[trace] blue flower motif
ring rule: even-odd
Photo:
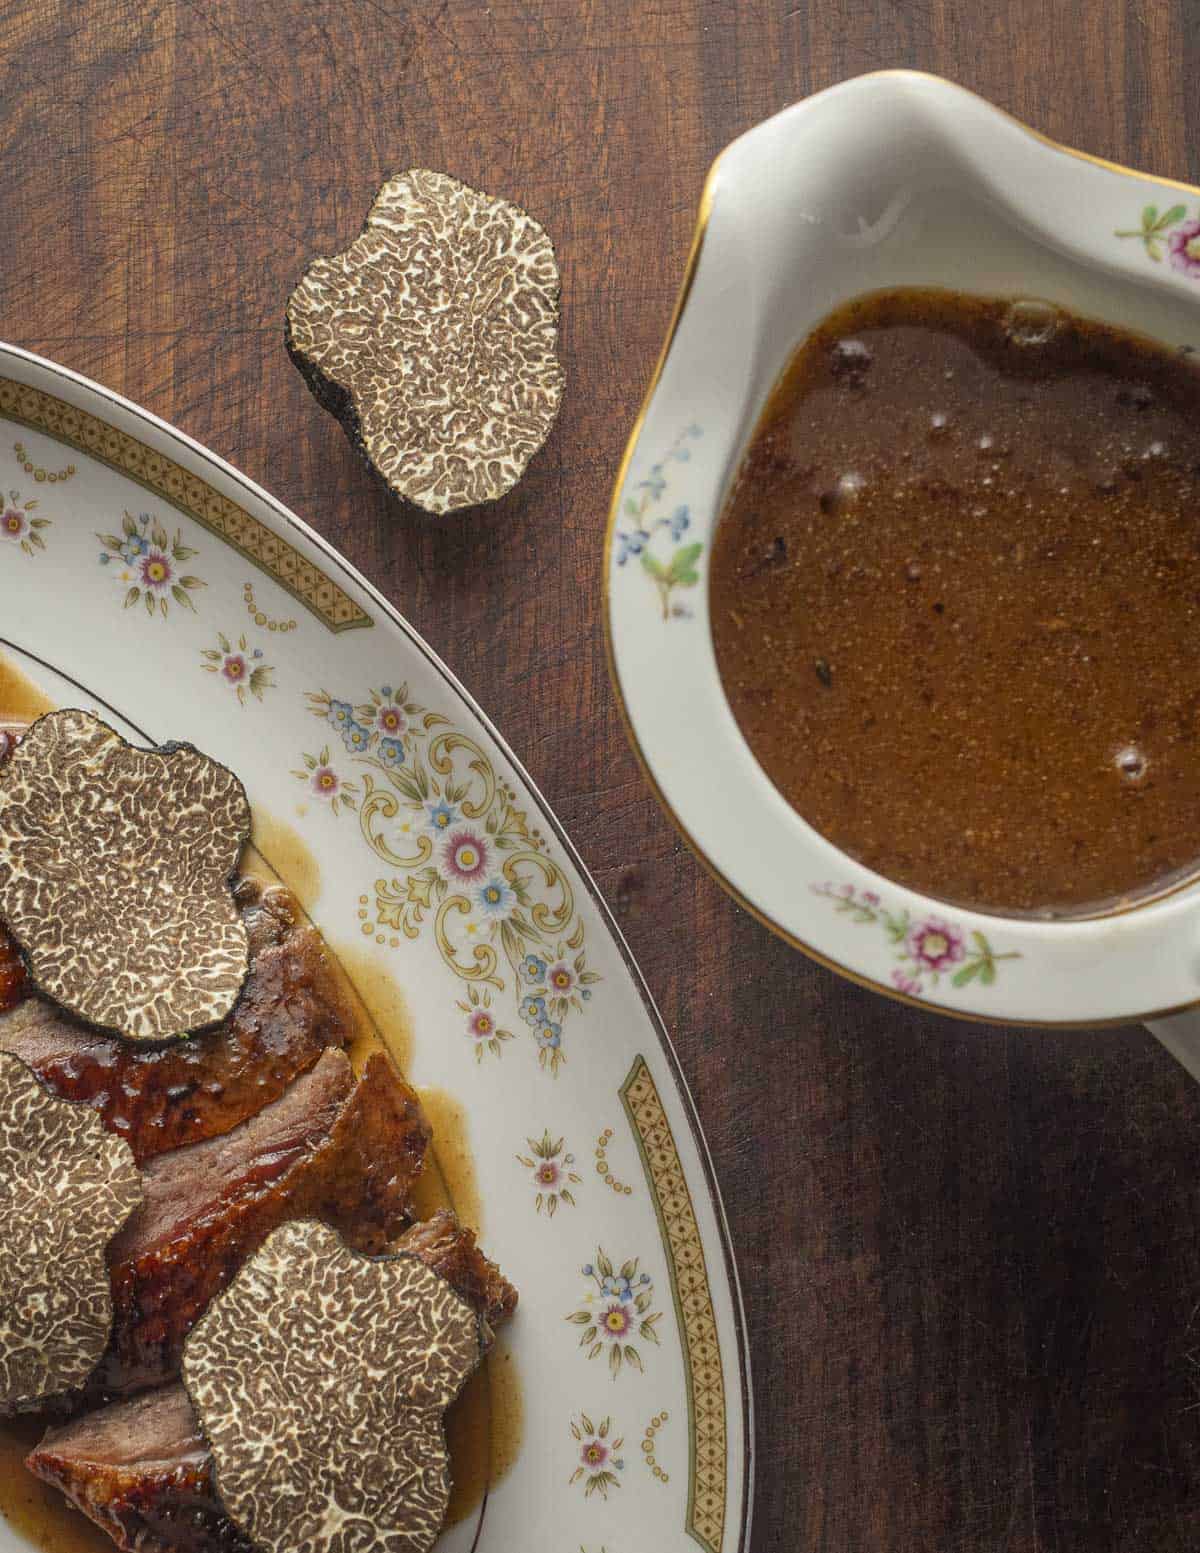
[[[540,1049],[557,1050],[561,1044],[561,1024],[545,1020],[534,1031],[536,1041]]]
[[[512,887],[500,876],[489,880],[476,890],[476,900],[485,913],[495,916],[507,916],[516,904],[516,894]]]
[[[110,560],[110,557],[108,553],[101,551],[99,558],[100,564],[108,564]]]
[[[675,456],[678,461],[682,462],[686,462],[690,461],[691,453],[689,449],[685,447],[681,447],[676,451]]]
[[[150,549],[149,541],[138,533],[127,537],[121,548],[121,554],[126,561],[131,564],[135,562]]]
[[[255,648],[252,653],[252,657],[257,660],[263,658],[263,651],[259,648]]]
[[[390,699],[392,692],[392,687],[388,686],[383,686],[381,689],[381,695],[386,699]]]
[[[369,747],[370,735],[367,729],[352,720],[343,730],[342,736],[346,749],[352,753],[362,753]]]
[[[672,540],[678,542],[690,525],[690,517],[688,505],[679,505],[668,521]]]
[[[618,530],[616,535],[618,546],[617,564],[622,567],[630,556],[636,556],[641,554],[650,537],[648,532],[640,528],[628,533]]]
[[[638,483],[637,489],[648,491],[652,503],[660,500],[666,488],[666,480],[662,473],[662,463],[657,463],[651,466],[648,477]]]
[[[520,1016],[532,1027],[536,1028],[543,1024],[547,1018],[546,1000],[543,996],[530,994],[524,997],[519,1007]]]
[[[382,738],[378,749],[379,757],[385,766],[393,768],[403,764],[406,758],[404,747],[401,741],[393,738]]]
[[[547,962],[533,954],[527,954],[521,965],[521,971],[526,980],[534,984],[543,984],[547,967]]]
[[[445,832],[458,822],[459,814],[457,807],[443,800],[426,806],[428,829],[438,833]]]
[[[602,1293],[607,1297],[616,1298],[623,1302],[627,1302],[632,1299],[632,1293],[630,1279],[619,1276],[609,1276],[604,1278],[602,1285]]]
[[[344,732],[354,722],[353,709],[350,703],[331,699],[327,716],[328,723],[340,732]]]
[[[594,1267],[591,1263],[583,1265],[582,1272],[583,1276],[590,1277],[594,1275]]]
[[[585,1001],[589,1001],[592,995],[591,990],[589,989],[581,989],[580,994],[581,999]]]

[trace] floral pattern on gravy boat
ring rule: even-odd
[[[705,185],[693,249],[671,329],[613,491],[604,558],[605,619],[611,671],[632,741],[669,816],[723,885],[770,928],[834,968],[878,990],[964,1016],[1011,1022],[1082,1024],[1149,1017],[1200,1004],[1200,884],[1195,882],[1130,911],[1072,923],[990,915],[950,906],[881,878],[827,842],[792,809],[761,769],[742,737],[722,692],[711,639],[706,564],[718,515],[765,400],[796,346],[835,307],[857,295],[897,285],[925,285],[1043,299],[1138,330],[1182,349],[1200,344],[1200,190],[1188,190],[1057,147],[971,93],[931,76],[887,70],[821,92],[752,129],[720,154]]]
[[[1136,227],[1115,230],[1114,235],[1120,238],[1140,238],[1148,257],[1155,262],[1162,261],[1164,246],[1170,265],[1193,280],[1200,280],[1200,217],[1188,218],[1187,207],[1179,202],[1160,212],[1157,204],[1149,203],[1142,208],[1140,224]]]
[[[390,1003],[411,1079],[436,1097],[445,1159],[470,1155],[481,1236],[521,1290],[521,1309],[488,1364],[493,1410],[507,1404],[506,1374],[517,1377],[523,1434],[514,1462],[439,1540],[439,1553],[556,1553],[580,1545],[625,1553],[650,1543],[668,1553],[748,1553],[751,1492],[750,1386],[737,1281],[710,1164],[667,1037],[617,931],[555,819],[482,711],[390,605],[303,524],[242,476],[172,428],[66,370],[2,345],[0,352],[0,490],[5,491],[0,552],[0,672],[17,669],[52,703],[92,706],[134,740],[188,739],[240,773],[253,802],[260,851],[298,891],[350,978],[377,1007]],[[631,1468],[647,1419],[672,1419],[652,1448],[661,1476]],[[0,1553],[30,1546],[0,1518]],[[33,468],[52,472],[31,505],[25,476]],[[573,1168],[595,1141],[603,1175]]]

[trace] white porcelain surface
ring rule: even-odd
[[[607,621],[615,676],[637,746],[671,816],[727,886],[777,930],[841,970],[891,993],[996,1021],[1096,1022],[1170,1010],[1200,1000],[1200,888],[1196,884],[1136,911],[1088,922],[1041,922],[996,917],[949,907],[876,876],[824,840],[791,809],[760,768],[737,728],[720,686],[709,628],[707,564],[715,521],[766,397],[796,345],[836,306],[855,295],[901,284],[935,285],[984,294],[1040,297],[1133,328],[1174,346],[1200,347],[1200,195],[1092,162],[1047,143],[1006,115],[950,83],[903,71],[847,82],[788,109],[734,142],[717,160],[706,190],[707,224],[676,330],[614,496],[605,566]]]
[[[666,1036],[623,942],[556,821],[482,711],[388,603],[291,513],[185,436],[74,374],[0,346],[0,651],[58,703],[93,706],[132,738],[189,740],[239,772],[257,814],[293,828],[320,866],[313,916],[354,977],[363,954],[395,980],[412,1022],[410,1078],[446,1092],[461,1109],[479,1188],[482,1241],[521,1289],[521,1308],[493,1361],[515,1365],[524,1407],[524,1440],[515,1466],[479,1509],[438,1543],[450,1553],[670,1550],[739,1553],[748,1546],[751,1401],[738,1292],[709,1160]],[[630,1322],[615,1375],[609,1339],[580,1341],[609,1308]],[[445,850],[455,834],[470,834],[487,864],[474,879],[465,851],[452,867]],[[558,1177],[539,1185],[531,1141],[546,1149]],[[581,1457],[593,1435],[605,1453],[606,1482]],[[453,812],[444,831],[426,811],[442,800]],[[26,1545],[0,1523],[0,1553]]]

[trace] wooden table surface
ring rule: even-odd
[[[752,1339],[759,1429],[754,1549],[834,1553],[1058,1553],[1192,1550],[1200,1540],[1200,1092],[1141,1029],[1049,1034],[962,1025],[897,1006],[840,980],[779,943],[718,890],[667,825],[628,750],[604,664],[600,611],[601,544],[609,487],[669,317],[706,165],[730,138],[797,97],[859,72],[905,64],[956,78],[1056,139],[1176,178],[1200,181],[1200,8],[1187,0],[715,0],[1,0],[0,335],[102,380],[211,445],[310,521],[389,595],[488,708],[556,810],[619,918],[673,1035],[707,1130],[736,1243]],[[427,164],[522,203],[549,228],[561,257],[567,394],[554,435],[517,491],[497,508],[441,523],[395,512],[303,385],[282,346],[284,301],[310,257],[346,245],[387,172]]]

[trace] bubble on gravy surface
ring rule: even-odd
[[[765,772],[799,813],[842,850],[892,879],[948,901],[1001,912],[1052,916],[1094,913],[1169,887],[1194,872],[1200,859],[1200,371],[1181,353],[1035,300],[987,299],[905,289],[862,297],[828,318],[802,345],[768,402],[718,528],[711,564],[711,617],[718,667],[735,718]]]

